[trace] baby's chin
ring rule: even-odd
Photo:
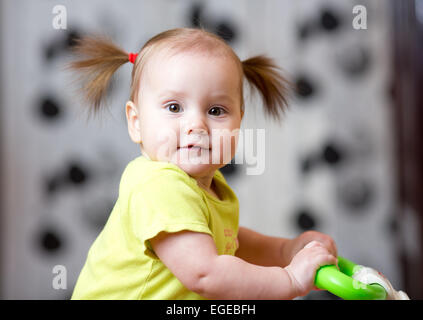
[[[177,152],[171,157],[170,161],[188,174],[193,177],[198,177],[203,176],[208,174],[223,166],[212,162],[210,155],[204,154],[199,156],[195,156],[187,157],[186,153],[184,157],[181,153]]]
[[[217,169],[216,165],[198,164],[175,163],[178,167],[192,177],[196,178],[197,177],[201,177],[209,174],[213,171]]]

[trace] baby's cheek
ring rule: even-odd
[[[169,160],[172,156],[172,155],[177,149],[178,143],[177,134],[173,131],[169,129],[156,132],[158,133],[152,136],[152,140],[154,141],[154,145],[152,147],[156,149],[156,153],[157,159],[164,160]]]
[[[228,132],[221,132],[211,137],[212,145],[212,157],[215,163],[217,158],[220,164],[225,164],[229,163],[234,156],[235,155],[238,136],[238,133]]]

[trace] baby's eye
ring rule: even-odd
[[[227,112],[222,108],[220,107],[214,107],[209,110],[209,114],[216,116],[218,116],[225,113]]]
[[[172,103],[170,104],[165,107],[169,108],[167,109],[173,113],[176,113],[180,111],[180,109],[181,109],[179,104],[175,103]]]

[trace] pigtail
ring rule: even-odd
[[[83,83],[81,90],[90,107],[90,111],[95,113],[99,111],[101,104],[107,93],[113,75],[118,68],[129,61],[128,53],[113,43],[110,39],[105,36],[87,36],[76,40],[72,53],[82,58],[68,64],[67,69],[78,72],[80,76],[79,80]]]
[[[263,99],[266,113],[272,117],[278,120],[280,119],[280,114],[284,112],[288,105],[287,100],[288,89],[293,86],[282,76],[277,65],[273,61],[273,60],[263,55],[259,55],[242,61],[243,72],[250,85],[253,85],[260,93]]]

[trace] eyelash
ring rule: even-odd
[[[220,109],[221,114],[226,114],[227,112],[224,108],[220,107],[213,106],[213,107],[209,109],[209,111],[214,108]],[[179,107],[181,106],[177,103],[171,103],[165,106],[167,110],[168,110],[172,113],[176,113],[175,112],[171,112],[169,109],[170,106],[174,105],[178,105]]]

